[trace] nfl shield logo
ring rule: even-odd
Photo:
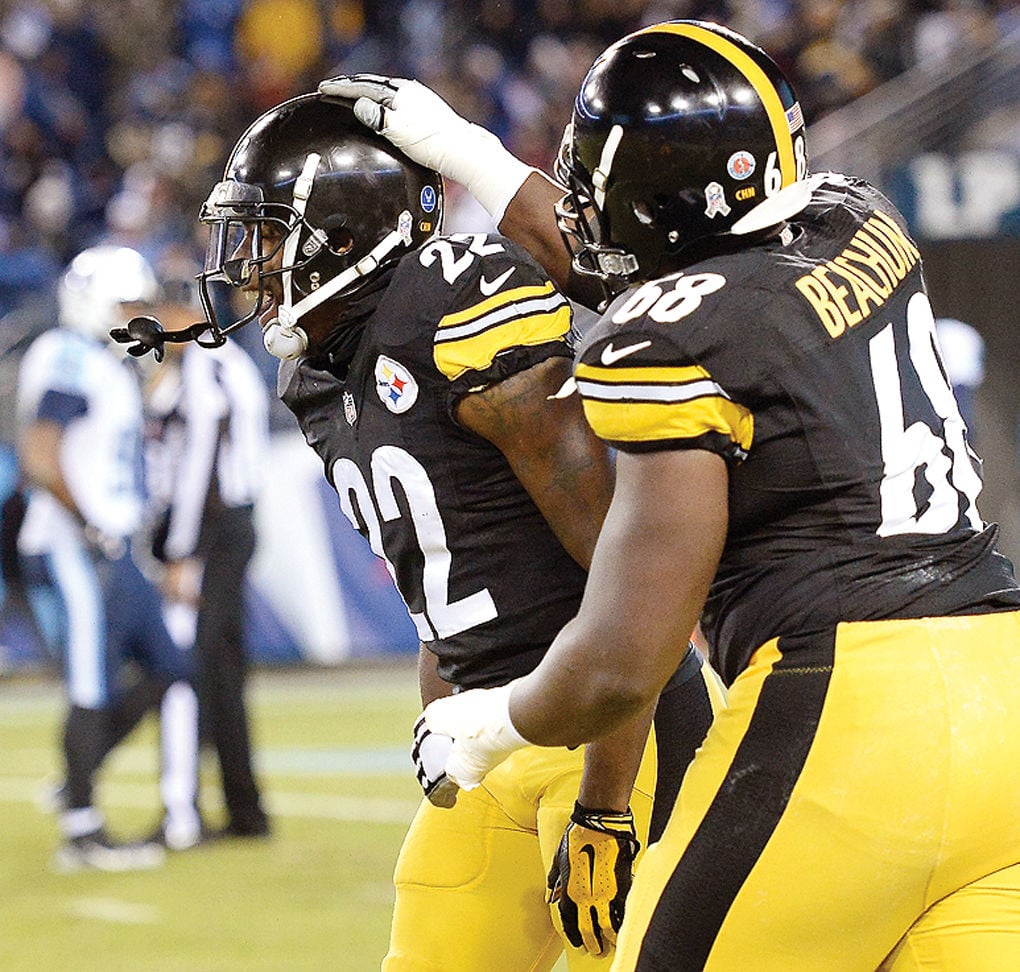
[[[357,418],[357,411],[355,401],[353,396],[350,392],[345,390],[342,395],[344,416],[348,424],[353,426]]]
[[[379,355],[375,368],[376,390],[387,409],[396,414],[401,414],[412,407],[416,400],[418,392],[418,386],[415,380],[404,366],[384,355]]]

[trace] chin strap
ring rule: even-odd
[[[301,174],[295,183],[292,205],[299,217],[294,229],[284,243],[283,260],[286,269],[282,275],[283,297],[277,317],[267,323],[263,330],[263,343],[269,353],[283,360],[295,359],[309,349],[307,333],[297,325],[304,315],[341,292],[356,280],[373,272],[379,267],[385,257],[400,246],[409,247],[412,241],[413,216],[406,209],[400,213],[396,229],[392,230],[361,260],[294,303],[293,292],[292,268],[296,259],[299,233],[296,228],[303,219],[320,159],[320,154],[310,153],[306,158]]]
[[[410,232],[399,228],[390,232],[361,260],[291,306],[280,305],[278,317],[269,322],[264,329],[264,342],[270,353],[280,357],[275,348],[292,350],[297,346],[295,342],[305,341],[305,347],[289,355],[295,357],[307,349],[307,335],[297,324],[303,315],[339,293],[358,279],[375,271],[387,255],[400,246],[409,246]],[[410,213],[405,210],[400,215],[401,228],[406,218],[410,220]]]
[[[166,331],[158,320],[148,315],[131,318],[125,327],[112,329],[109,333],[111,338],[119,344],[128,344],[127,353],[135,357],[142,357],[151,350],[156,361],[163,361],[166,343],[184,343],[193,341],[203,347],[214,348],[223,345],[227,339],[220,333],[214,330],[208,321],[201,321],[175,331]],[[210,336],[202,340],[202,335],[208,331]]]

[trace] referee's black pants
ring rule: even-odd
[[[268,820],[262,806],[252,764],[251,743],[245,696],[247,665],[243,635],[244,627],[243,597],[245,571],[255,549],[255,532],[252,507],[221,508],[210,511],[203,525],[200,551],[205,563],[195,641],[202,738],[212,743],[218,756],[224,799],[228,815],[228,830],[243,835],[260,835],[268,832]]]

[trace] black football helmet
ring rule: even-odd
[[[266,280],[279,276],[283,295],[278,318],[265,328],[266,347],[279,357],[294,357],[307,349],[307,337],[299,325],[304,314],[331,301],[337,301],[338,327],[342,327],[341,305],[391,264],[441,230],[443,212],[443,184],[440,174],[410,161],[381,136],[369,130],[355,118],[350,103],[311,94],[295,97],[263,114],[243,134],[228,157],[223,180],[215,186],[201,209],[200,220],[211,225],[205,267],[199,278],[203,306],[212,334],[204,340],[210,344],[256,317],[264,302]],[[222,280],[236,287],[246,284],[258,270],[258,298],[248,314],[225,324],[219,323],[208,283]],[[266,270],[266,263],[279,253],[283,257]]]
[[[640,30],[611,45],[593,64],[581,85],[557,161],[557,176],[569,190],[556,212],[577,273],[600,278],[609,294],[681,267],[733,243],[732,237],[773,227],[802,209],[810,197],[803,117],[793,89],[772,58],[741,35],[712,23],[675,20]]]

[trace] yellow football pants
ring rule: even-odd
[[[479,788],[459,793],[455,808],[441,810],[423,800],[404,841],[395,870],[396,897],[389,954],[383,964],[385,972],[484,970],[512,972],[551,969],[564,947],[544,899],[547,872],[573,808],[580,783],[583,751],[530,747],[515,753],[489,774]],[[646,833],[651,804],[647,752],[632,804],[637,825]],[[594,969],[596,960],[571,947],[571,970]],[[605,959],[597,966],[605,972]]]
[[[395,869],[396,896],[389,951],[383,963],[384,972],[537,972],[551,969],[565,949],[570,972],[608,972],[609,959],[592,957],[584,950],[570,947],[562,935],[557,908],[545,904],[547,874],[577,798],[583,766],[583,749],[529,747],[511,755],[474,790],[459,792],[455,807],[441,810],[423,800],[405,838]],[[703,736],[708,717],[722,705],[723,691],[715,673],[706,665],[680,688],[672,700],[703,708],[706,717],[698,725],[698,740],[679,739],[678,749],[689,744],[692,753]],[[659,763],[654,729],[648,740],[631,801],[638,837],[646,848]]]
[[[782,638],[763,645],[729,691],[727,701],[684,778],[675,811],[661,840],[645,854],[632,889],[613,969],[644,972],[921,972],[1003,972],[1020,966],[1020,612],[965,617],[842,624],[832,633]]]

